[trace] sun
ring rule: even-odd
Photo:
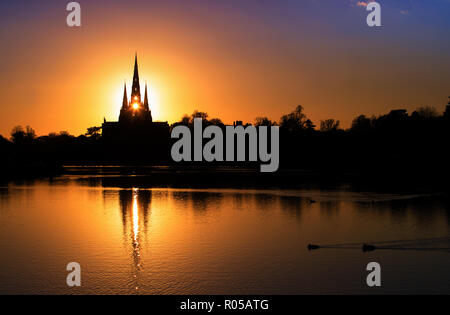
[[[148,93],[149,109],[151,110],[152,114],[155,119],[159,119],[161,113],[160,100],[161,102],[160,96],[161,96],[159,87],[153,84],[148,84]],[[110,111],[113,113],[119,112],[122,106],[123,98],[123,85],[117,84],[119,85],[114,86],[114,91],[110,92],[111,96],[111,101],[114,105],[114,109]],[[139,101],[132,98],[130,107],[135,110],[139,110],[143,107],[137,102]],[[128,93],[128,101],[130,96],[129,92]],[[128,86],[126,91],[129,91],[129,87]]]

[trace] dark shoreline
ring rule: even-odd
[[[108,187],[131,188],[217,188],[274,189],[350,189],[354,191],[366,191],[408,193],[438,193],[449,194],[450,188],[445,177],[438,174],[417,174],[413,176],[407,174],[375,172],[355,173],[340,173],[328,171],[289,169],[282,169],[274,173],[260,173],[258,167],[226,167],[204,166],[154,166],[112,165],[108,166],[78,165],[47,167],[43,166],[38,168],[24,167],[17,173],[9,177],[2,176],[2,182],[39,179],[45,178],[54,179],[62,175],[72,175],[78,178],[74,180],[87,184]]]
[[[0,182],[5,182],[17,180],[24,180],[44,178],[48,178],[64,174],[64,167],[60,165],[54,164],[38,163],[33,164],[17,165],[16,164],[10,165],[3,165],[0,169],[1,176],[0,177]]]

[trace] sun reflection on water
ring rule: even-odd
[[[132,216],[132,240],[133,252],[134,264],[136,268],[134,275],[135,280],[135,286],[136,292],[139,288],[138,281],[138,275],[141,269],[141,260],[140,249],[139,236],[140,236],[138,202],[138,189],[133,189]]]
[[[138,248],[139,243],[138,239],[139,235],[139,219],[138,206],[137,193],[138,192],[134,191],[133,198],[132,212],[133,232],[133,244],[135,244]]]

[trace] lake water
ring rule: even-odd
[[[131,188],[105,187],[98,176],[80,175],[68,175],[50,180],[40,180],[2,185],[0,189],[0,293],[92,294],[293,294],[450,293],[450,203],[440,196],[403,195],[356,192],[344,188],[331,190],[310,189],[286,190]],[[374,260],[382,267],[382,287],[369,289],[366,284],[366,265]],[[66,286],[66,265],[73,260],[81,265],[82,287],[70,288]],[[360,243],[394,241],[384,245],[396,248],[362,252]],[[324,248],[309,252],[306,247],[308,243],[323,245],[342,244],[342,248]]]

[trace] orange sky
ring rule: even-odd
[[[137,50],[142,90],[146,80],[149,84],[151,108],[154,120],[173,122],[197,109],[230,123],[234,120],[254,121],[256,116],[267,116],[275,121],[299,104],[303,105],[308,116],[318,125],[321,119],[334,118],[341,120],[342,127],[348,127],[354,117],[360,114],[381,114],[395,108],[405,108],[411,111],[420,106],[432,105],[442,112],[449,94],[450,71],[448,28],[442,28],[439,19],[434,18],[436,25],[429,25],[427,17],[419,14],[406,16],[385,13],[385,25],[381,30],[369,29],[365,24],[366,11],[358,7],[342,5],[342,13],[335,19],[335,8],[320,7],[314,1],[297,12],[293,10],[291,0],[274,7],[274,2],[263,1],[258,6],[251,1],[240,7],[218,1],[191,1],[196,4],[188,6],[179,1],[162,2],[116,1],[109,4],[82,2],[82,27],[75,29],[65,26],[65,4],[34,2],[30,4],[9,4],[3,8],[1,39],[1,63],[0,84],[0,134],[7,136],[15,125],[31,125],[39,135],[65,130],[76,135],[84,133],[89,126],[99,126],[104,119],[117,120],[122,99],[123,83],[125,79],[130,92],[134,54]]]

